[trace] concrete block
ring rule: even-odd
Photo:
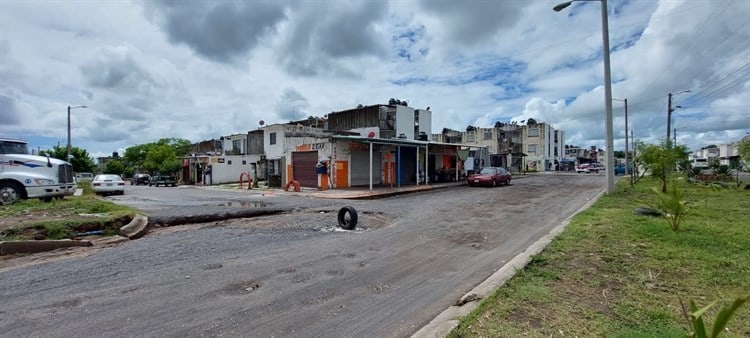
[[[147,231],[148,219],[146,216],[140,215],[136,215],[130,223],[120,228],[120,235],[126,237],[130,240],[139,238],[146,234]]]

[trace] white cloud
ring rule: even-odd
[[[260,119],[269,124],[351,108],[359,104],[385,103],[391,97],[407,100],[414,107],[432,106],[434,133],[445,127],[462,130],[468,125],[492,126],[496,121],[535,119],[565,130],[569,143],[581,146],[604,146],[604,112],[602,78],[600,2],[578,2],[558,14],[550,9],[556,2],[417,1],[411,2],[194,1],[187,5],[180,2],[55,2],[32,0],[0,3],[0,132],[49,144],[66,140],[66,106],[86,105],[90,108],[72,111],[72,142],[96,155],[169,136],[196,141],[256,129]],[[708,144],[731,142],[750,131],[750,45],[750,7],[744,1],[724,0],[663,1],[609,1],[613,97],[629,100],[629,124],[638,139],[653,143],[665,137],[667,94],[692,90],[675,96],[674,124],[679,138],[694,148]],[[624,111],[621,102],[614,102],[615,147],[621,149],[624,142]]]

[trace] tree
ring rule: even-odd
[[[142,144],[127,148],[123,157],[125,169],[126,172],[134,173],[139,171],[151,173],[159,172],[164,173],[173,173],[179,171],[180,167],[180,162],[179,157],[185,156],[190,153],[192,146],[189,140],[174,138],[164,138],[155,142]]]
[[[672,172],[676,167],[677,163],[688,158],[688,151],[685,145],[677,146],[672,146],[670,141],[664,141],[660,145],[644,144],[638,144],[638,163],[642,165],[652,176],[658,178],[662,183],[661,193],[667,193],[667,181]]]
[[[625,152],[623,151],[614,151],[614,157],[617,158],[624,158],[625,156]]]
[[[73,146],[71,149],[71,154],[72,158],[70,160],[66,160],[67,154],[67,147],[55,146],[50,150],[39,151],[41,156],[49,155],[50,157],[59,159],[70,162],[72,164],[74,172],[95,172],[97,166],[86,150]]]
[[[740,141],[738,148],[739,148],[739,152],[741,159],[745,162],[745,166],[750,165],[750,139]]]
[[[146,169],[150,172],[173,173],[179,170],[180,166],[180,162],[176,154],[175,149],[168,144],[157,144],[150,148],[146,156],[143,166]]]
[[[106,162],[105,167],[104,165],[103,173],[108,174],[116,174],[122,176],[124,175],[126,170],[125,165],[121,159],[110,159],[110,160]]]
[[[536,125],[537,123],[537,122],[534,118],[530,118],[527,120],[527,124],[530,125]]]

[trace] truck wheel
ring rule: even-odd
[[[351,206],[347,206],[340,209],[338,213],[338,222],[342,229],[348,230],[352,230],[355,228],[357,221],[357,214],[355,209]],[[348,213],[348,218],[347,216]]]
[[[7,205],[21,199],[26,199],[26,193],[25,188],[17,183],[13,182],[0,182],[0,205]]]

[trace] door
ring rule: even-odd
[[[318,187],[318,175],[316,174],[315,167],[318,161],[318,151],[312,151],[310,152],[292,152],[292,175],[293,179],[299,182],[300,186],[305,187]]]
[[[369,151],[352,151],[351,156],[351,182],[352,186],[358,186],[369,185],[370,181],[369,155]],[[372,184],[382,184],[381,176],[382,172],[381,163],[380,152],[373,152]]]

